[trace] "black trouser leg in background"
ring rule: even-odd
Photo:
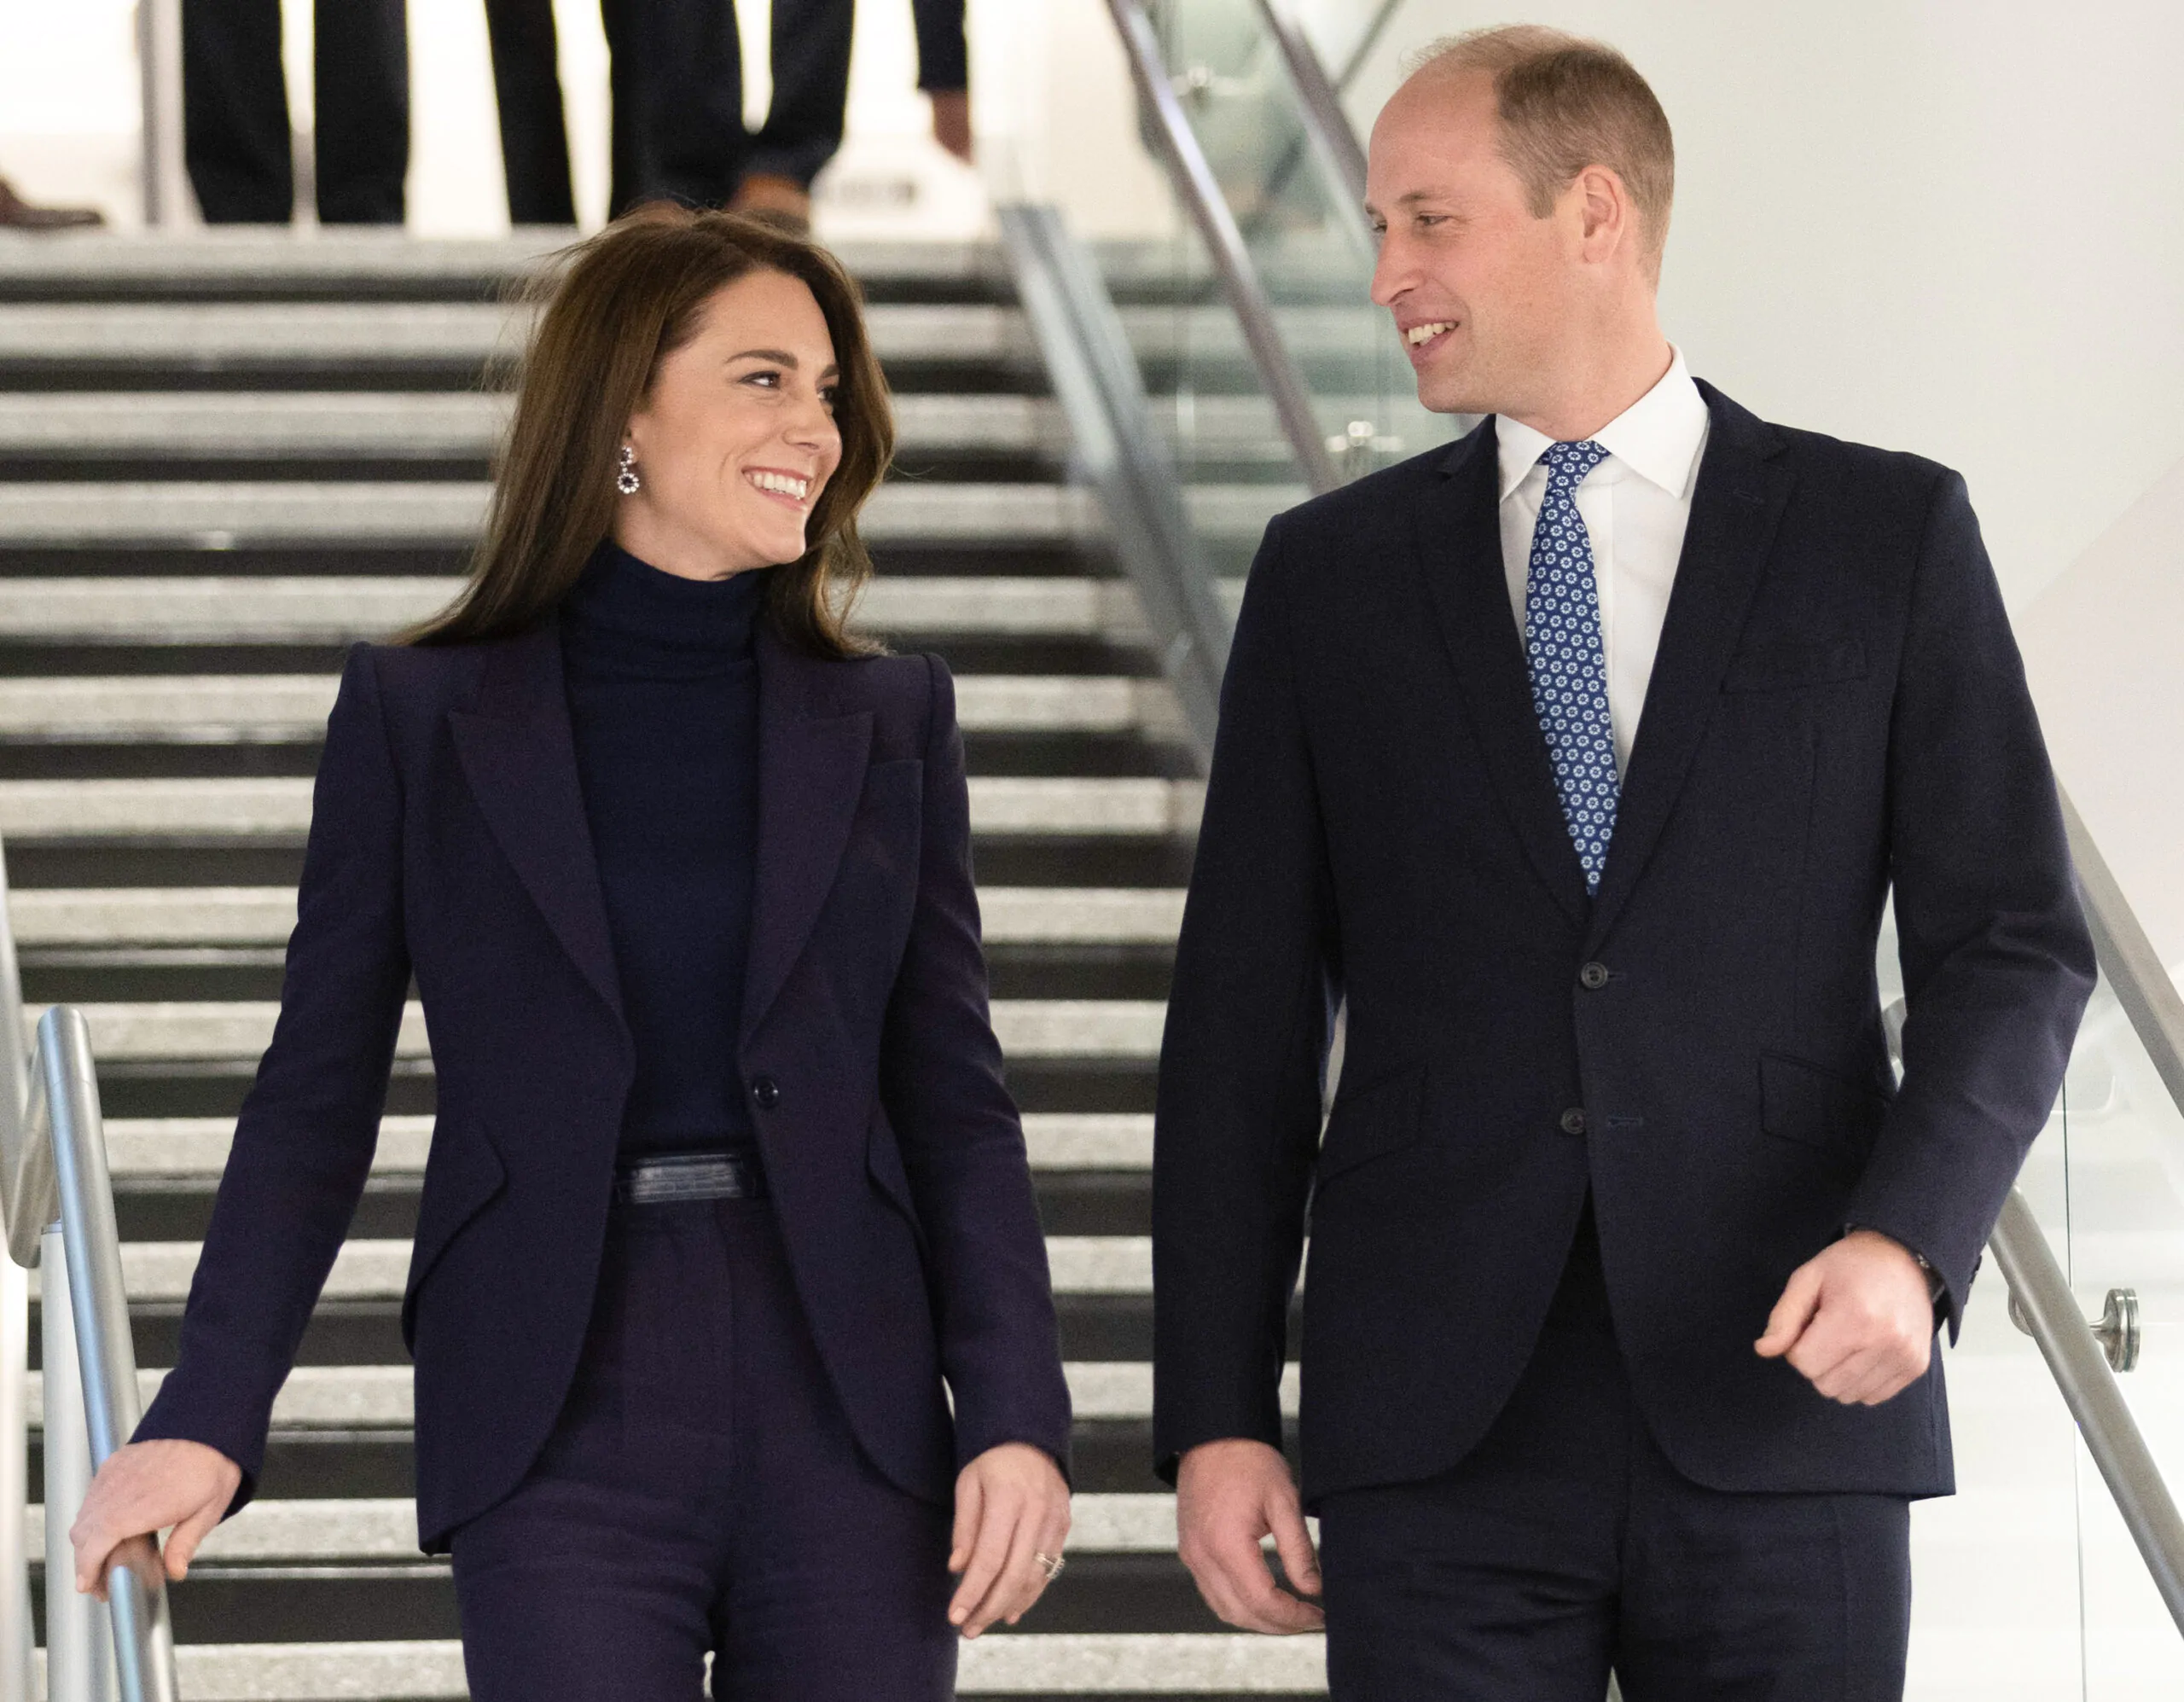
[[[286,223],[292,218],[293,198],[291,129],[281,53],[282,30],[279,0],[185,0],[182,9],[185,150],[187,167],[204,218],[210,223]]]
[[[410,154],[408,61],[405,0],[318,0],[315,8],[316,173],[317,214],[323,224],[400,224],[405,214],[404,187]]]
[[[557,38],[551,0],[485,0],[509,217],[516,225],[568,225],[576,223],[567,137],[557,61]]]
[[[613,119],[611,208],[615,216],[647,200],[669,199],[699,206],[718,206],[729,199],[742,172],[749,139],[743,127],[740,47],[732,0],[602,0],[602,16],[610,51]]]
[[[753,142],[747,171],[791,178],[807,187],[839,149],[844,137],[855,0],[774,0],[770,36],[772,94],[766,123]]]

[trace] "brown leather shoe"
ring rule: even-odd
[[[105,224],[104,215],[96,209],[87,207],[40,207],[24,201],[5,179],[0,179],[0,228],[37,230],[87,228]]]
[[[810,236],[810,196],[802,184],[789,177],[767,173],[753,173],[741,180],[729,209],[802,240]]]

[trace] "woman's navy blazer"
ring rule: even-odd
[[[240,1118],[170,1373],[136,1436],[195,1438],[237,1461],[252,1494],[273,1406],[368,1176],[407,988],[414,974],[433,1054],[439,1104],[402,1319],[414,1360],[420,1539],[428,1549],[513,1490],[540,1453],[572,1383],[591,1310],[633,1058],[577,772],[556,626],[448,648],[357,647],[328,723],[276,1029]],[[1045,1257],[1019,1123],[990,1023],[971,856],[967,780],[950,674],[937,659],[811,659],[762,629],[759,637],[759,815],[753,920],[737,1056],[796,1286],[834,1386],[870,1461],[903,1490],[945,1505],[957,1467],[995,1444],[1023,1440],[1066,1460],[1070,1418]]]

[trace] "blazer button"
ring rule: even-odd
[[[1587,1118],[1584,1111],[1579,1108],[1570,1108],[1561,1114],[1560,1126],[1563,1132],[1572,1136],[1583,1136],[1587,1131]]]
[[[1579,973],[1580,984],[1587,990],[1598,990],[1605,987],[1612,979],[1611,973],[1604,964],[1597,961],[1591,961],[1583,965]]]
[[[751,1090],[756,1104],[762,1109],[770,1110],[777,1107],[781,1099],[781,1089],[776,1081],[770,1076],[762,1075],[753,1079],[751,1084]]]

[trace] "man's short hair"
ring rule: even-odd
[[[1542,26],[1520,25],[1472,31],[1432,43],[1411,57],[1410,72],[1485,73],[1496,91],[1503,154],[1525,185],[1533,215],[1545,218],[1571,181],[1588,166],[1606,166],[1622,178],[1635,211],[1648,268],[1657,274],[1667,234],[1674,189],[1674,144],[1669,120],[1649,84],[1623,55],[1605,44]]]

